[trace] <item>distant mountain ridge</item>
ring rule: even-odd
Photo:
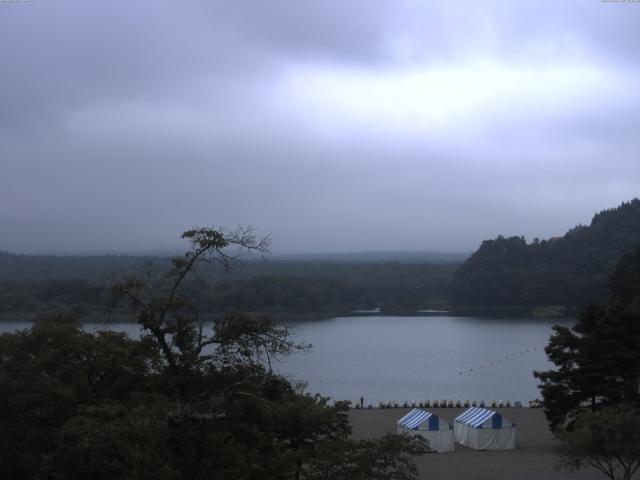
[[[0,281],[16,280],[15,281],[52,279],[56,278],[75,279],[79,278],[92,279],[103,279],[115,271],[129,271],[138,267],[143,262],[157,257],[160,261],[168,261],[171,255],[170,251],[162,251],[157,254],[114,254],[68,255],[34,255],[16,254],[0,250]],[[249,269],[259,269],[260,273],[273,274],[273,270],[279,270],[285,267],[279,264],[301,264],[306,263],[329,264],[376,264],[383,263],[422,264],[426,263],[441,264],[461,263],[468,257],[469,253],[444,252],[379,251],[381,252],[363,252],[308,254],[275,254],[268,257],[266,263],[260,256],[249,256],[241,260]]]
[[[454,305],[467,306],[532,306],[563,305],[574,306],[603,301],[607,298],[608,279],[620,258],[640,245],[640,200],[636,198],[617,207],[596,213],[588,226],[578,225],[561,237],[527,243],[523,237],[498,237],[493,240],[487,240],[458,268],[450,285],[450,299]]]
[[[59,256],[55,255],[29,255],[15,254],[0,250],[0,281],[39,281],[47,279],[76,279],[80,278],[89,279],[103,279],[113,271],[128,271],[135,267],[139,266],[144,259],[150,257],[118,255]]]
[[[381,251],[359,252],[355,252],[318,253],[302,254],[275,254],[271,257],[271,261],[316,262],[355,263],[382,263],[387,262],[410,263],[460,263],[470,256],[468,252],[445,252],[423,251]]]
[[[385,312],[414,312],[419,309],[436,308],[446,303],[448,285],[459,263],[418,261],[412,262],[392,261],[327,261],[298,260],[272,261],[244,261],[237,264],[227,273],[217,265],[203,265],[199,271],[198,281],[184,284],[184,294],[201,302],[206,314],[221,314],[232,311],[250,311],[297,315],[305,314],[342,315],[352,311],[379,307]],[[18,315],[29,318],[64,309],[73,309],[94,320],[103,318],[109,295],[108,284],[114,273],[139,272],[142,265],[151,261],[158,262],[160,268],[169,267],[167,257],[120,256],[59,256],[45,255],[39,256],[17,255],[0,251],[0,317],[11,320]],[[203,279],[208,284],[203,290]]]

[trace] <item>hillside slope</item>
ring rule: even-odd
[[[527,244],[523,237],[498,238],[482,242],[480,247],[455,273],[450,286],[450,296],[453,304],[463,306],[513,306],[576,305],[604,301],[607,296],[608,279],[619,259],[640,245],[640,199],[634,199],[615,208],[602,211],[594,216],[589,226],[578,226],[570,230],[562,237]]]

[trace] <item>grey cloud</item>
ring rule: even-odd
[[[173,247],[180,231],[195,224],[253,224],[260,232],[272,232],[276,251],[312,251],[386,249],[473,249],[482,239],[502,233],[544,237],[558,234],[597,211],[631,198],[640,188],[637,129],[640,96],[633,87],[638,79],[640,6],[578,1],[485,2],[337,1],[102,2],[33,0],[25,4],[0,4],[0,85],[0,247],[16,251],[114,250]],[[604,73],[601,81],[575,94],[551,83],[528,95],[517,87],[455,122],[438,121],[436,128],[408,128],[356,111],[345,115],[339,107],[349,99],[331,98],[332,106],[304,96],[314,94],[306,85],[297,85],[295,94],[283,80],[290,71],[306,69],[373,79],[413,69],[433,71],[475,60],[488,60],[499,66],[523,67],[533,74],[551,66],[587,66]],[[577,90],[585,83],[571,78]],[[561,101],[551,93],[564,91]]]

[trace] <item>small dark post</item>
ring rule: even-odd
[[[364,399],[363,396],[361,396],[360,401],[360,407],[363,408]]]

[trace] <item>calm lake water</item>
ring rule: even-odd
[[[365,404],[391,400],[399,402],[430,399],[477,400],[519,400],[525,402],[540,396],[532,372],[551,368],[544,352],[553,324],[571,325],[568,320],[514,319],[496,319],[438,316],[358,316],[297,323],[294,328],[296,339],[301,343],[310,343],[314,346],[309,353],[296,353],[279,361],[274,367],[293,381],[307,381],[309,391],[340,400],[365,398]],[[88,330],[107,328],[126,332],[133,336],[139,335],[139,326],[129,323],[111,324],[86,324]],[[28,328],[27,322],[0,322],[0,332]]]

